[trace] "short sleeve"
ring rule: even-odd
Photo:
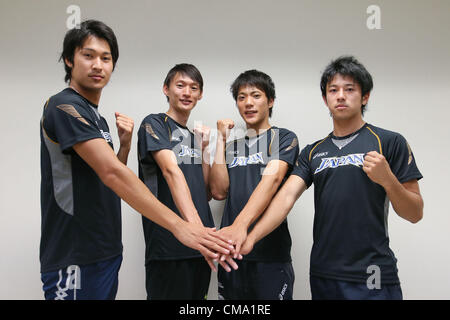
[[[157,151],[165,149],[171,149],[171,144],[169,131],[168,124],[162,119],[156,115],[148,115],[143,121],[139,129],[138,134],[138,149],[141,159],[145,159],[150,152]]]
[[[308,157],[310,147],[308,146],[304,148],[303,148],[294,166],[293,170],[291,174],[296,175],[303,179],[308,187],[312,186],[313,180],[313,175],[311,171],[311,168],[310,163]]]
[[[49,106],[44,110],[43,127],[50,139],[51,139],[60,144],[61,151],[65,153],[70,152],[72,147],[77,143],[97,138],[103,138],[102,134],[92,119],[92,115],[81,106],[72,102],[69,104],[62,104]]]
[[[396,134],[396,135],[389,139],[384,151],[386,159],[390,165],[392,171],[399,181],[401,183],[403,183],[415,179],[420,180],[422,177],[422,175],[417,167],[413,153],[406,139],[400,134]]]
[[[271,142],[270,149],[270,160],[281,160],[287,162],[291,167],[294,166],[296,160],[299,152],[298,141],[296,134],[291,131],[287,130],[280,129],[276,129],[278,133],[276,132]]]

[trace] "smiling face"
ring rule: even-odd
[[[254,86],[240,86],[236,100],[236,101],[239,112],[244,121],[246,122],[247,128],[251,128],[255,130],[266,129],[270,127],[269,122],[269,112],[273,105],[274,101],[272,100],[269,101],[265,93],[261,90]]]
[[[93,94],[99,94],[109,81],[113,70],[113,62],[110,47],[107,41],[90,35],[83,43],[81,47],[76,48],[73,60],[73,64],[65,58],[65,62],[71,69],[71,76],[70,85],[82,94],[88,97]]]
[[[344,121],[353,120],[358,121],[362,120],[362,113],[361,109],[362,105],[366,105],[368,101],[370,92],[363,96],[360,85],[350,76],[343,76],[340,74],[336,74],[328,83],[326,87],[326,96],[323,97],[324,101],[328,108],[332,116],[334,121]]]
[[[173,78],[168,86],[164,84],[163,90],[164,94],[168,97],[170,108],[174,111],[178,113],[190,113],[197,103],[202,97],[202,92],[199,83],[193,80],[188,76],[178,72]]]

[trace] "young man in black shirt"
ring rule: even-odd
[[[396,259],[389,245],[387,222],[389,200],[398,215],[415,224],[423,216],[423,202],[417,181],[423,177],[417,168],[413,154],[406,140],[400,134],[373,126],[362,119],[373,85],[371,74],[354,57],[345,56],[332,61],[324,71],[321,81],[322,96],[333,120],[333,131],[323,139],[306,146],[301,153],[292,174],[248,237],[241,253],[248,253],[255,243],[269,233],[284,219],[304,190],[314,183],[315,210],[312,248],[310,266],[310,279],[312,299],[402,299],[402,293],[397,272]]]
[[[202,97],[203,89],[203,79],[198,69],[194,65],[182,63],[175,66],[169,71],[164,82],[163,91],[169,103],[169,110],[165,113],[150,114],[143,120],[138,133],[139,177],[160,201],[187,221],[203,226],[213,227],[214,223],[208,202],[208,183],[209,165],[207,149],[209,141],[209,127],[194,128],[195,135],[186,126],[191,112]],[[211,259],[207,255],[203,258],[199,252],[185,246],[181,243],[169,232],[143,216],[143,224],[146,246],[145,260],[146,268],[146,287],[148,299],[171,299],[196,300],[205,299],[209,288],[211,269],[216,269]]]
[[[246,124],[247,132],[244,138],[226,142],[230,129],[234,127],[234,122],[229,119],[219,120],[217,124],[218,134],[215,158],[210,177],[211,193],[216,200],[226,199],[220,232],[228,239],[232,239],[238,252],[247,234],[269,203],[292,169],[298,154],[298,143],[296,135],[292,131],[270,125],[269,120],[275,100],[275,87],[271,78],[265,73],[255,70],[249,70],[238,76],[231,86],[231,90],[240,114]],[[220,268],[218,273],[219,299],[292,299],[294,276],[290,255],[291,239],[286,221],[280,225],[272,234],[257,244],[252,252],[236,263],[229,257],[222,256],[219,263],[225,268]],[[237,270],[230,272],[230,266]]]

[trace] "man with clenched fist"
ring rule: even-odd
[[[312,251],[310,260],[310,282],[312,299],[375,299],[392,300],[403,299],[398,275],[397,260],[389,246],[387,223],[389,200],[399,216],[413,223],[419,222],[423,215],[423,201],[420,193],[418,181],[422,176],[417,167],[410,146],[404,137],[397,133],[377,127],[364,121],[363,116],[373,86],[372,77],[365,67],[352,56],[344,56],[333,61],[326,67],[321,79],[321,88],[323,100],[329,111],[333,122],[333,131],[324,138],[305,147],[301,153],[291,175],[249,235],[241,251],[242,255],[249,252],[255,244],[285,219],[295,202],[306,189],[314,183],[314,196],[315,208]]]
[[[164,82],[163,89],[170,107],[167,112],[148,115],[142,122],[138,134],[139,177],[159,200],[187,221],[202,226],[215,227],[208,202],[209,196],[208,183],[209,167],[207,151],[209,142],[209,128],[204,126],[195,128],[193,133],[186,126],[191,112],[202,97],[203,89],[203,79],[198,69],[194,65],[182,63],[175,66],[169,71]],[[167,299],[196,300],[205,299],[209,288],[211,269],[216,270],[211,256],[198,252],[184,245],[168,232],[148,219],[143,218],[143,225],[146,247],[145,258],[147,299]]]
[[[219,299],[272,299],[292,299],[294,276],[290,255],[291,239],[286,222],[280,225],[271,235],[257,244],[252,252],[239,261],[232,260],[239,258],[239,251],[246,238],[248,232],[269,204],[272,198],[288,176],[294,165],[298,154],[298,142],[295,133],[289,130],[272,126],[269,122],[275,100],[275,87],[271,78],[265,73],[255,70],[248,70],[238,76],[230,87],[241,117],[245,121],[247,130],[245,137],[227,142],[229,133],[235,123],[229,119],[219,120],[217,124],[218,134],[216,152],[210,176],[210,185],[213,198],[220,200],[227,199],[219,232],[226,238],[232,240],[235,247],[234,255],[223,255],[218,262],[224,267],[218,270]],[[230,266],[235,270],[231,272]]]

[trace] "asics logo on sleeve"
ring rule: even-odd
[[[321,163],[317,169],[315,170],[314,174],[316,174],[328,168],[335,168],[343,166],[351,165],[358,166],[358,167],[363,165],[364,159],[364,153],[360,153],[356,154],[352,154],[340,157],[322,158]]]

